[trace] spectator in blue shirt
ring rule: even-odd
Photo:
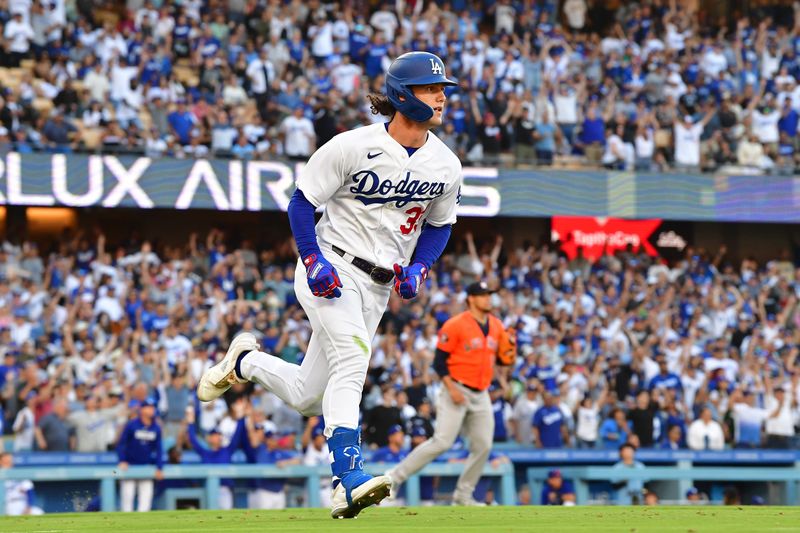
[[[374,35],[372,45],[366,48],[365,63],[365,73],[368,78],[372,79],[384,73],[384,67],[383,62],[388,53],[389,49],[382,32],[376,32]]]
[[[576,495],[572,481],[563,479],[560,470],[554,469],[549,472],[542,491],[541,500],[541,505],[575,505],[575,501]]]
[[[582,146],[584,153],[589,161],[596,164],[600,162],[605,144],[605,126],[613,110],[609,109],[606,110],[605,116],[602,115],[596,100],[592,100],[586,110],[578,145]]]
[[[538,381],[542,383],[547,391],[554,391],[558,389],[556,380],[560,372],[554,368],[549,362],[548,356],[543,354],[538,357],[536,366],[532,367],[528,372],[526,378],[530,379],[535,377]],[[551,338],[549,334],[547,338]]]
[[[377,449],[372,456],[372,462],[398,463],[404,459],[408,452],[403,447],[405,435],[401,425],[396,424],[390,427],[388,434],[388,444]]]
[[[301,458],[293,452],[279,449],[279,436],[275,430],[274,426],[269,426],[265,429],[258,428],[250,434],[250,439],[243,439],[243,446],[248,462],[266,465],[273,465],[281,468],[291,465],[300,464]],[[285,478],[269,478],[261,477],[251,481],[252,489],[248,496],[248,509],[282,509],[286,508]]]
[[[649,386],[649,391],[659,390],[663,391],[670,390],[675,391],[676,397],[680,397],[682,390],[682,384],[679,376],[669,371],[667,365],[667,360],[662,356],[657,359],[659,367],[659,373],[651,379]]]
[[[156,400],[149,398],[140,406],[138,417],[132,419],[125,426],[120,437],[117,448],[120,470],[125,471],[129,465],[156,465],[155,480],[163,479],[162,435],[160,426],[155,419],[155,412]],[[138,503],[137,510],[142,513],[151,510],[154,484],[152,479],[123,479],[120,484],[121,510],[125,512],[133,512],[134,496],[138,493]]]
[[[599,432],[603,448],[608,449],[618,448],[623,443],[627,441],[630,431],[625,413],[622,409],[615,408],[603,422],[601,425]]]
[[[537,410],[534,414],[533,419],[533,424],[534,442],[538,448],[559,448],[564,446],[569,440],[567,425],[564,415],[559,406],[560,395],[557,389],[545,393],[545,405]]]
[[[370,39],[365,33],[365,28],[364,24],[355,24],[352,31],[349,36],[349,51],[352,61],[355,63],[364,64],[365,55],[369,49]]]
[[[431,476],[422,476],[419,481],[420,495],[420,502],[424,505],[433,505],[435,493],[435,483],[438,479]],[[427,440],[432,433],[428,433],[423,425],[413,425],[410,433],[411,437],[411,446],[409,452]],[[442,460],[440,456],[436,461]],[[400,488],[404,490],[404,486]]]
[[[405,436],[402,426],[397,424],[390,427],[388,434],[388,445],[376,449],[372,457],[372,462],[381,463],[390,463],[395,464],[401,462],[408,454],[408,450],[403,448]],[[397,497],[393,494],[391,498],[383,501],[382,505],[391,506],[401,506],[405,504],[405,485],[402,485]]]
[[[239,419],[234,434],[227,446],[222,446],[222,434],[216,427],[209,432],[206,445],[198,438],[194,410],[187,410],[187,420],[188,424],[187,433],[191,446],[200,457],[204,464],[231,464],[233,455],[242,445],[242,441],[247,435],[244,418]],[[222,479],[219,494],[219,509],[228,510],[233,508],[233,499],[234,479]]]
[[[191,133],[195,123],[195,119],[191,112],[188,111],[185,100],[180,99],[177,104],[177,109],[168,115],[168,122],[172,134],[181,145],[186,146],[191,143]]]
[[[492,403],[495,421],[493,442],[506,442],[508,439],[508,430],[506,422],[506,414],[508,403],[505,398],[506,391],[497,381],[493,381],[489,389],[490,399]]]

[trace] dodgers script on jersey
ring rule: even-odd
[[[462,177],[461,163],[455,154],[430,131],[423,146],[409,156],[406,149],[391,137],[382,122],[339,134],[316,151],[298,177],[296,185],[314,206],[326,204],[323,216],[315,228],[322,251],[334,244],[349,253],[385,267],[391,267],[394,263],[409,264],[424,220],[435,226],[454,224]]]

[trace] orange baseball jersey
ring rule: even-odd
[[[493,376],[493,368],[501,338],[506,334],[501,321],[493,316],[489,315],[489,326],[488,335],[484,334],[478,322],[469,312],[465,311],[447,320],[440,330],[438,339],[437,348],[449,354],[447,361],[450,376],[463,384],[478,390],[486,390],[490,386]]]

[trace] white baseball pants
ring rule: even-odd
[[[138,499],[137,512],[147,512],[151,510],[152,505],[154,484],[153,480],[146,480],[127,479],[120,481],[120,490],[121,510],[124,512],[132,512],[134,508],[134,499],[138,492]]]
[[[291,364],[264,352],[253,352],[243,359],[240,368],[243,377],[260,384],[274,393],[290,406],[306,416],[323,414],[326,422],[325,435],[329,438],[336,427],[358,428],[360,401],[371,354],[372,339],[388,302],[391,286],[375,283],[363,272],[329,249],[324,254],[337,271],[342,284],[340,299],[329,299],[314,297],[309,289],[304,266],[298,261],[294,286],[298,300],[308,316],[313,330],[306,354],[301,365]]]
[[[218,500],[218,505],[219,509],[224,510],[229,510],[233,509],[234,505],[234,498],[232,490],[227,486],[222,485],[219,487]]]
[[[275,492],[262,489],[255,489],[248,494],[248,507],[251,509],[265,509],[280,510],[286,508],[286,496],[285,492]]]

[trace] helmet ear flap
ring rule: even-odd
[[[417,122],[424,122],[430,119],[434,113],[432,108],[414,96],[413,91],[410,87],[391,77],[391,75],[387,75],[386,82],[386,93],[389,100],[398,112],[410,119]]]

